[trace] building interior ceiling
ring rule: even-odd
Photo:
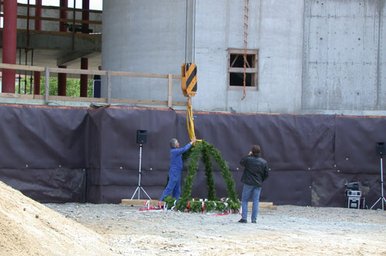
[[[40,31],[34,30],[33,20],[35,16],[31,14],[30,22],[31,30],[25,30],[26,17],[20,14],[28,13],[26,12],[27,5],[18,3],[18,20],[17,41],[16,64],[25,65],[29,65],[45,67],[52,67],[65,66],[72,69],[81,69],[81,58],[88,58],[88,69],[98,69],[98,66],[101,66],[101,32],[102,28],[101,11],[90,10],[90,26],[96,30],[96,33],[90,33],[72,32],[69,28],[66,32],[52,31],[58,28],[59,17],[55,17],[59,12],[59,7],[47,6],[43,6],[42,22],[44,27],[49,27],[50,29],[45,28]],[[0,28],[0,57],[3,61],[3,28]],[[72,9],[68,8],[68,16],[67,25],[72,22]],[[81,24],[82,20],[76,20],[76,24]],[[75,9],[80,14],[83,10],[81,9]],[[32,4],[31,10],[35,8]],[[52,12],[56,13],[53,16]]]

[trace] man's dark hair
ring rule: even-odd
[[[261,153],[261,149],[259,145],[253,145],[252,147],[252,151],[251,149],[253,155],[256,156],[257,156]]]

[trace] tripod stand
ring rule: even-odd
[[[144,192],[147,197],[151,200],[150,196],[147,193],[141,185],[141,176],[142,170],[141,172],[142,156],[142,144],[139,144],[139,162],[138,179],[138,185],[131,198],[132,201],[134,197],[137,192],[138,192],[138,201],[141,197],[141,189]]]
[[[384,196],[383,181],[383,161],[382,154],[380,154],[380,173],[381,181],[380,179],[381,189],[381,195],[376,202],[372,205],[370,209],[374,209],[373,208],[379,201],[381,201],[382,210],[384,210],[384,208],[386,200]]]

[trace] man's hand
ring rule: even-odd
[[[193,144],[197,141],[196,137],[195,137],[191,139],[191,144]]]

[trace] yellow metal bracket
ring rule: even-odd
[[[191,63],[184,63],[181,67],[181,73],[182,77],[181,82],[181,86],[184,96],[188,97],[189,96],[193,96],[196,94],[197,88],[197,67],[195,64]]]

